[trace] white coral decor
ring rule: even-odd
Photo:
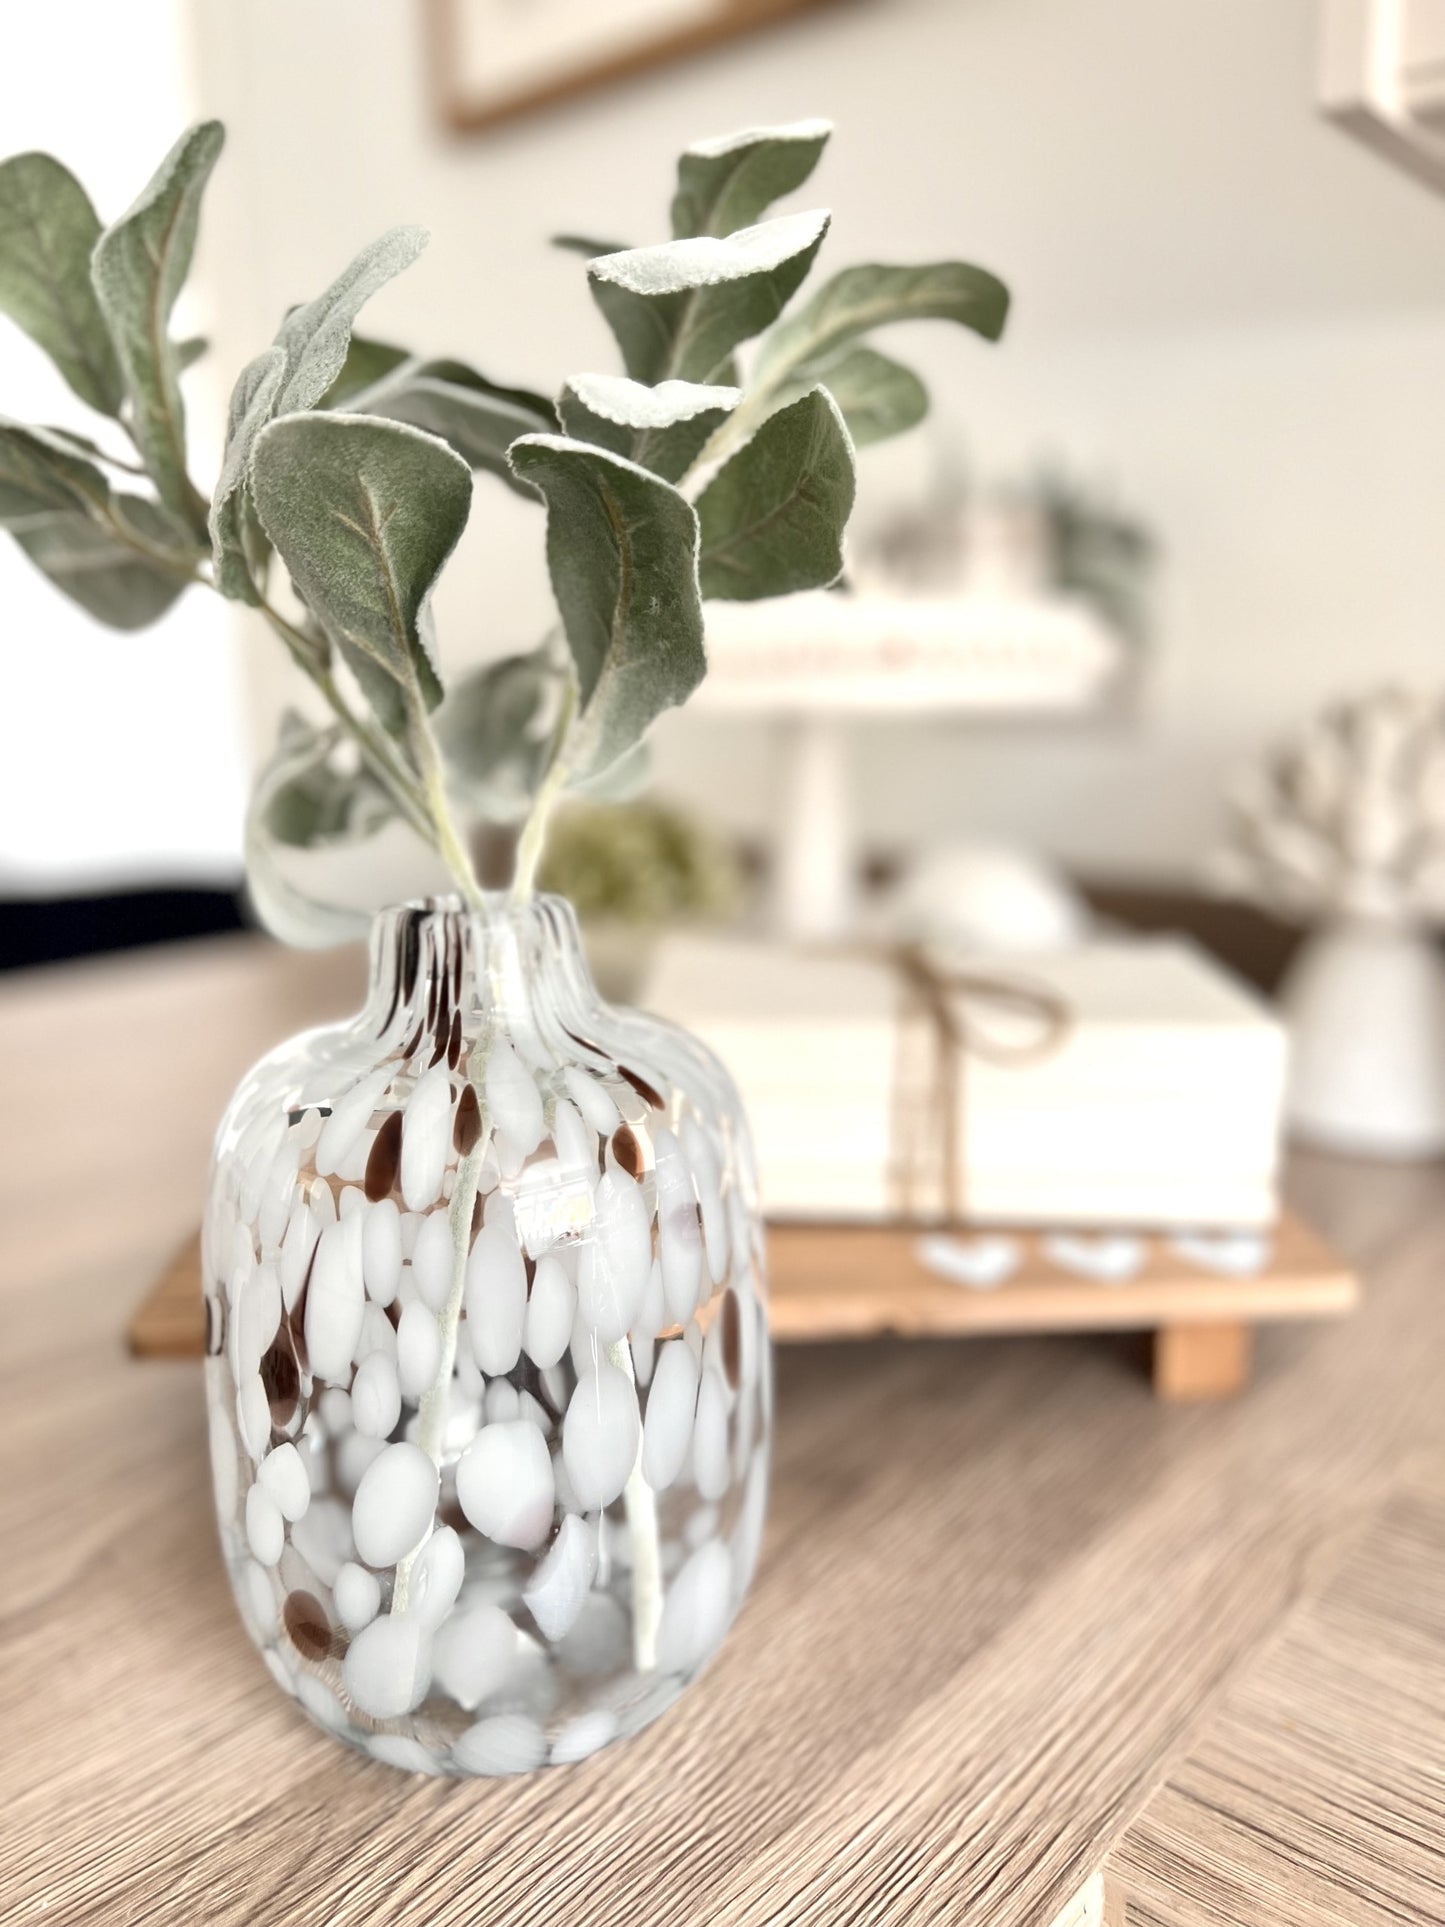
[[[1445,1151],[1445,972],[1429,926],[1445,919],[1445,709],[1438,700],[1387,687],[1322,710],[1296,739],[1273,752],[1231,795],[1231,838],[1217,865],[1223,882],[1277,911],[1319,919],[1280,992],[1291,1031],[1290,1125],[1298,1136],[1345,1152],[1386,1157],[1429,1157]]]

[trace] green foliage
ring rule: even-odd
[[[0,520],[32,562],[69,598],[112,627],[130,631],[152,622],[173,603],[192,575],[185,534],[163,510],[141,497],[115,494],[99,467],[79,451],[77,442],[46,430],[0,421]]]
[[[905,320],[942,319],[967,327],[991,341],[1002,333],[1008,306],[1008,293],[1002,282],[986,271],[963,263],[946,262],[911,268],[869,265],[846,269],[831,278],[805,305],[769,335],[754,370],[754,384],[766,391],[876,328]]]
[[[620,347],[628,375],[651,384],[674,378],[710,383],[721,378],[734,348],[770,327],[806,277],[830,223],[826,211],[778,217],[720,239],[713,237],[679,240],[602,257],[588,263],[591,290]]]
[[[804,365],[777,398],[779,404],[793,399],[815,384],[825,385],[842,414],[855,448],[893,437],[923,421],[929,406],[926,386],[912,370],[872,348],[860,345],[845,349],[840,355]]]
[[[814,120],[773,128],[749,129],[730,136],[693,143],[679,159],[677,188],[671,207],[673,237],[727,236],[758,221],[776,201],[797,188],[811,176],[832,131],[828,121]]]
[[[660,712],[687,699],[706,671],[696,565],[697,521],[691,506],[672,486],[612,453],[558,436],[533,436],[514,444],[511,458],[519,476],[537,488],[547,503],[547,553],[553,588],[575,672],[578,694],[577,742],[570,752],[570,769],[579,776],[598,772],[632,749]]]
[[[218,122],[206,122],[184,133],[129,211],[103,233],[95,244],[91,269],[95,292],[115,347],[126,388],[130,427],[163,504],[205,531],[205,505],[187,476],[179,352],[169,336],[169,318],[191,264],[204,188],[222,148],[225,133]]]
[[[468,518],[472,481],[466,464],[437,439],[401,424],[360,416],[301,413],[280,417],[261,430],[253,449],[251,475],[257,516],[312,612],[358,676],[384,728],[400,737],[441,700],[441,684],[430,646],[427,604],[433,587]]]
[[[222,593],[255,603],[259,599],[253,582],[258,548],[250,534],[249,469],[257,438],[266,424],[280,415],[315,408],[346,372],[353,320],[369,297],[413,262],[426,244],[426,233],[412,226],[392,229],[361,251],[320,296],[288,313],[272,345],[244,367],[233,390],[221,472],[212,499],[209,525],[216,578]]]
[[[328,838],[304,833],[322,820],[355,822],[358,809],[365,810],[352,793],[358,784],[336,777],[329,765],[337,746],[337,731],[317,731],[292,711],[282,718],[277,747],[256,780],[247,814],[244,843],[248,891],[258,916],[279,940],[300,947],[328,947],[362,935],[367,919],[354,910],[324,904],[290,878],[279,850],[286,847],[309,847]],[[372,816],[361,833],[373,834],[383,820]]]
[[[471,671],[452,685],[435,719],[436,737],[445,757],[452,789],[473,816],[502,824],[522,821],[543,776],[553,747],[559,687],[558,665],[554,652],[546,646],[533,652],[508,656]]]
[[[208,501],[188,475],[180,377],[206,344],[170,338],[171,317],[192,259],[205,188],[223,142],[216,122],[189,129],[127,213],[104,230],[81,185],[51,156],[27,153],[0,164],[0,308],[38,343],[110,436],[127,436],[141,465],[76,432],[0,422],[0,524],[64,593],[116,629],[155,621],[193,581],[258,607],[331,714],[324,729],[291,717],[258,787],[246,830],[253,895],[271,927],[299,942],[351,933],[351,914],[311,904],[276,855],[366,837],[394,815],[431,841],[468,895],[477,889],[452,813],[527,823],[519,843],[519,888],[531,884],[547,811],[562,791],[623,794],[640,779],[650,723],[693,691],[705,671],[702,596],[751,600],[836,581],[854,492],[854,448],[906,431],[925,416],[928,396],[916,374],[869,343],[872,331],[908,319],[946,319],[993,340],[1004,325],[1008,295],[993,275],[962,263],[845,268],[809,299],[798,297],[830,226],[827,212],[769,213],[810,178],[830,137],[827,122],[809,121],[694,143],[679,160],[669,242],[644,248],[560,235],[556,245],[588,255],[587,285],[620,346],[625,374],[573,374],[557,399],[492,381],[468,364],[352,333],[365,301],[419,256],[425,234],[399,227],[365,247],[319,296],[286,312],[272,342],[242,368],[231,393],[220,475]],[[538,651],[507,656],[457,680],[444,704],[430,617],[431,592],[468,519],[474,470],[546,505],[545,546],[561,632]],[[271,579],[280,560],[300,608]]]
[[[621,454],[670,481],[678,481],[691,467],[714,432],[742,399],[740,389],[670,380],[652,388],[624,377],[579,375],[566,382],[557,406],[565,433]]]
[[[566,896],[584,920],[614,922],[647,929],[683,919],[702,921],[724,917],[736,908],[743,892],[739,868],[725,844],[689,815],[655,801],[607,804],[573,804],[557,812],[539,878],[541,888]]]
[[[457,360],[407,358],[345,404],[356,411],[408,423],[443,438],[472,468],[494,474],[522,494],[531,493],[516,481],[507,460],[507,449],[523,434],[552,431],[558,426],[555,411],[546,398],[526,390],[498,386]]]
[[[84,188],[62,164],[45,153],[25,153],[0,163],[0,307],[47,353],[78,397],[103,415],[118,416],[124,394],[124,379],[90,279],[91,255],[102,228]]]
[[[697,500],[701,536],[700,579],[703,596],[732,600],[750,600],[830,585],[843,569],[842,538],[855,496],[853,452],[841,414],[827,390],[820,387],[771,416],[749,442],[723,466]]]

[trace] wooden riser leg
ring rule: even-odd
[[[1158,1398],[1172,1402],[1193,1402],[1227,1398],[1241,1391],[1248,1379],[1251,1357],[1252,1327],[1245,1322],[1174,1324],[1156,1330],[1153,1340],[1152,1382]]]

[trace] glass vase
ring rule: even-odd
[[[435,900],[383,912],[372,929],[369,996],[358,1018],[287,1042],[244,1079],[219,1128],[203,1232],[209,1424],[221,1543],[242,1616],[276,1680],[324,1728],[390,1765],[438,1774],[504,1774],[578,1760],[657,1717],[709,1660],[734,1617],[758,1553],[766,1496],[771,1400],[763,1242],[748,1133],[729,1077],[699,1042],[664,1022],[604,1005],[590,981],[570,907],[546,897],[526,903]]]

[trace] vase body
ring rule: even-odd
[[[1290,1034],[1290,1077],[1287,1112],[1290,1129],[1299,1139],[1347,1154],[1385,1158],[1432,1158],[1445,1152],[1445,968],[1430,936],[1424,930],[1375,921],[1343,919],[1309,935],[1282,988],[1281,1001]]]
[[[757,1555],[765,1506],[771,1402],[763,1245],[747,1130],[728,1076],[697,1042],[668,1024],[603,1005],[589,980],[569,907],[549,898],[470,911],[443,900],[386,911],[373,928],[369,1000],[355,1022],[302,1035],[264,1059],[242,1083],[220,1125],[203,1232],[210,1437],[223,1550],[242,1616],[277,1680],[321,1726],[394,1766],[440,1774],[508,1773],[579,1759],[658,1716],[709,1659],[734,1616]]]

